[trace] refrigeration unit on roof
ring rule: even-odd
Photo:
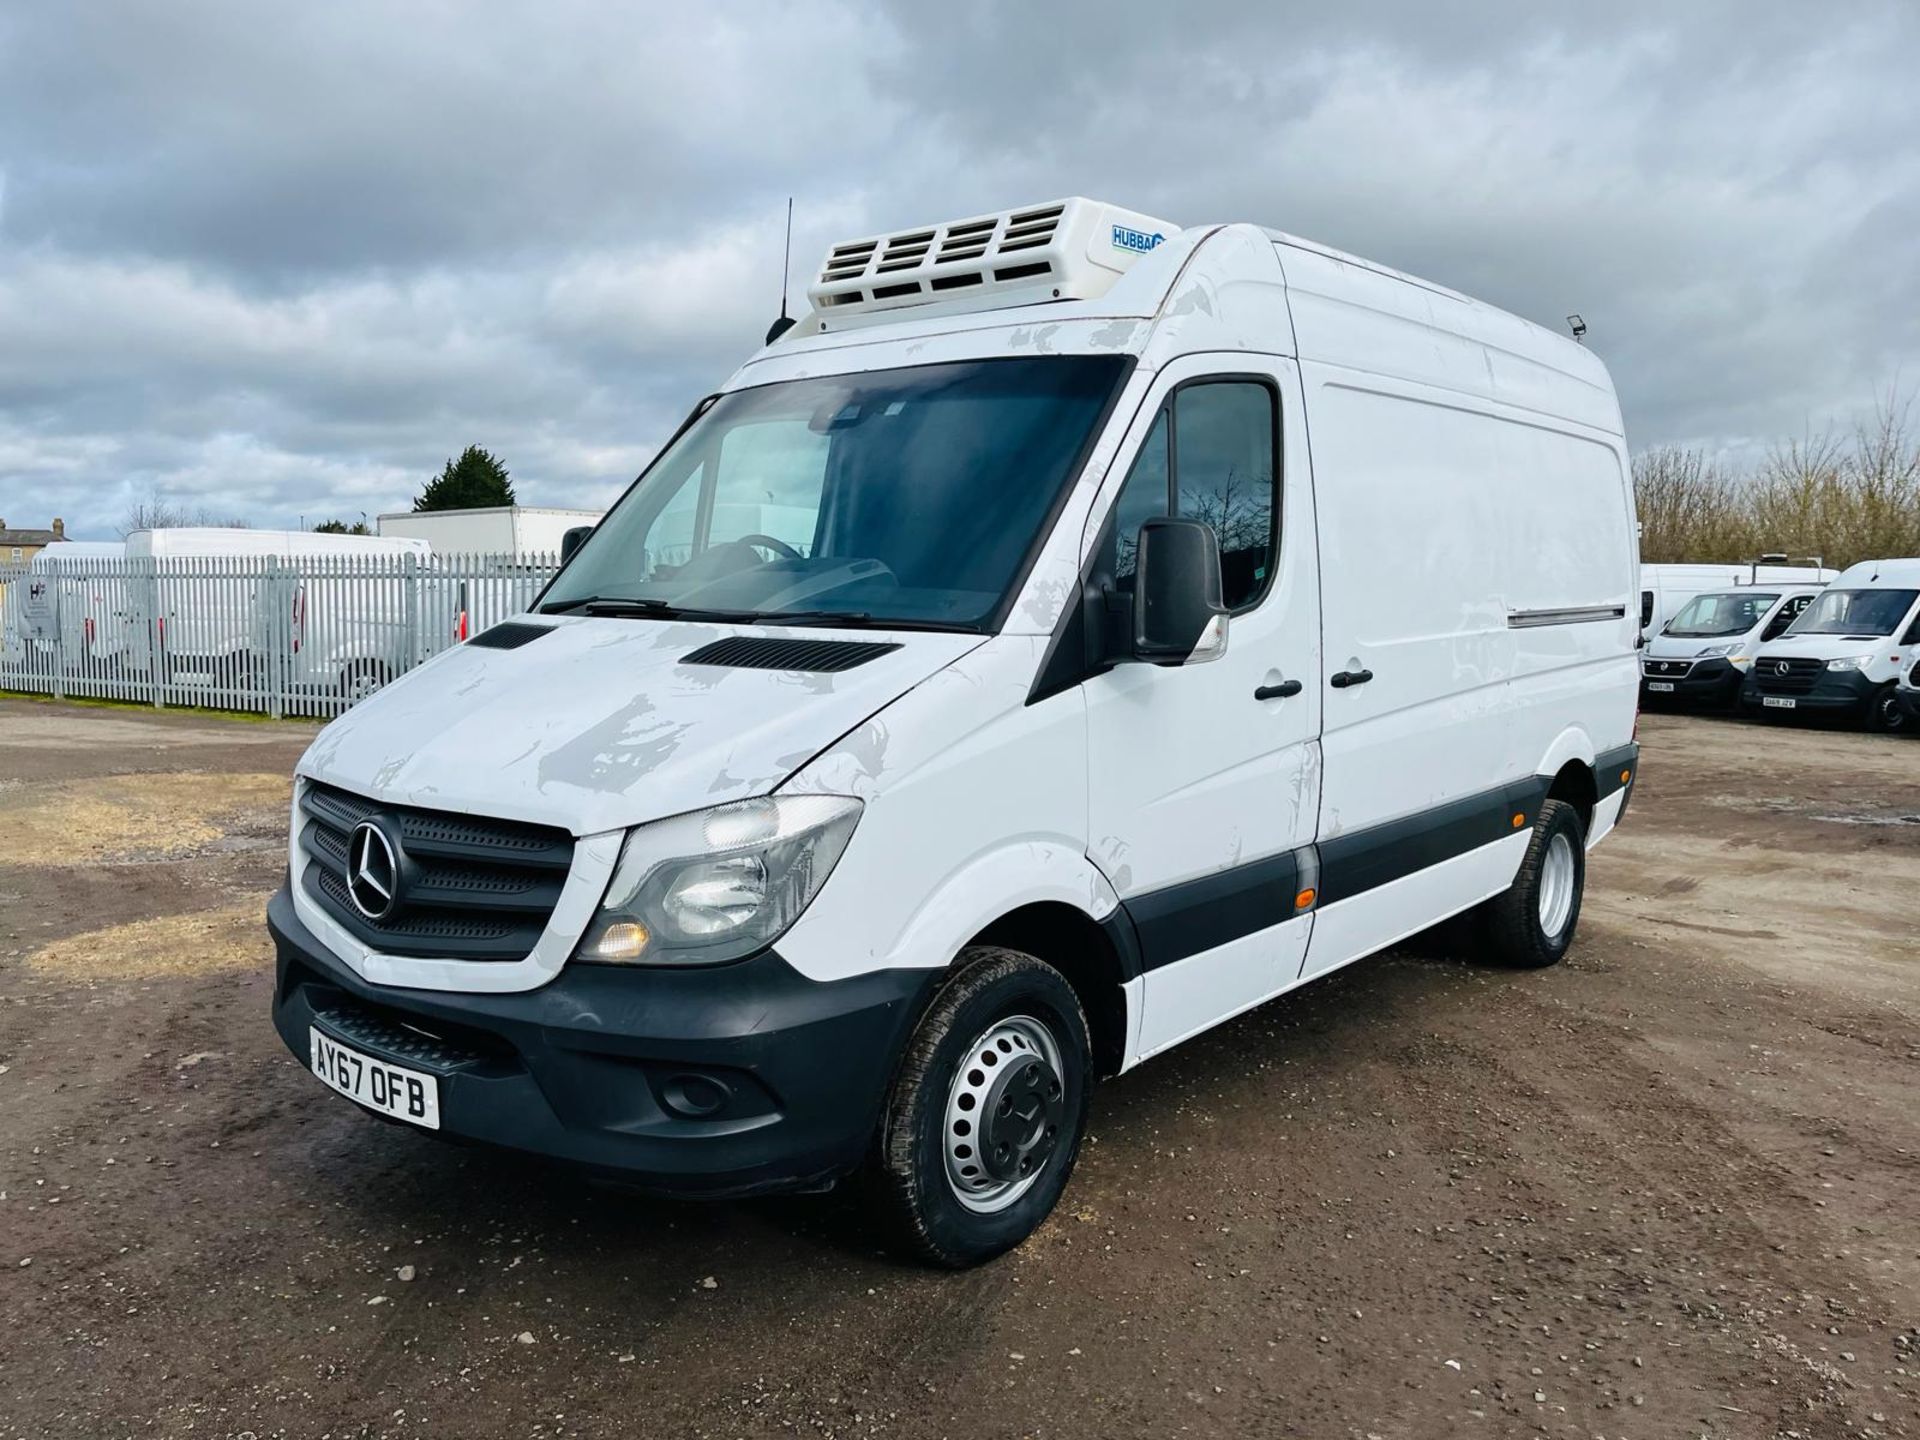
[[[846,241],[831,247],[807,293],[816,313],[826,326],[877,313],[947,302],[967,302],[963,308],[993,308],[1052,300],[1098,298],[1142,256],[1179,232],[1179,227],[1133,211],[1081,197]]]

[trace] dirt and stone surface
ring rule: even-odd
[[[1097,1092],[1089,1143],[1060,1212],[1028,1246],[975,1273],[929,1273],[880,1254],[855,1209],[830,1197],[691,1207],[637,1199],[510,1156],[462,1150],[372,1120],[309,1077],[273,1034],[262,904],[282,871],[289,770],[311,729],[0,700],[0,1436],[893,1436],[1712,1437],[1920,1436],[1920,741],[1649,716],[1642,778],[1624,829],[1594,855],[1578,945],[1555,970],[1503,974],[1438,941],[1373,959],[1223,1027]]]

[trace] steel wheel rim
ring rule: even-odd
[[[1013,1205],[1038,1182],[1051,1163],[1064,1122],[1065,1077],[1060,1045],[1044,1022],[1020,1014],[997,1021],[967,1047],[957,1067],[945,1104],[940,1140],[949,1188],[962,1206],[980,1215],[999,1212]],[[1031,1168],[1006,1178],[995,1177],[979,1147],[993,1139],[993,1124],[1021,1129],[1021,1114],[997,1118],[986,1113],[995,1096],[1010,1100],[1008,1074],[1023,1080],[1038,1063],[1041,1091],[1049,1090],[1034,1121],[1043,1132],[1032,1135]]]
[[[1563,831],[1551,836],[1542,869],[1538,911],[1543,934],[1550,940],[1558,937],[1570,917],[1574,899],[1576,866],[1572,843]]]

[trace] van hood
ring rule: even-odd
[[[1809,634],[1805,635],[1785,635],[1765,643],[1757,652],[1757,658],[1770,659],[1805,657],[1828,659],[1847,657],[1877,650],[1892,643],[1891,637],[1868,638],[1836,634]]]
[[[980,635],[708,624],[605,618],[541,618],[552,630],[513,650],[462,644],[405,675],[327,726],[301,759],[296,773],[384,801],[556,825],[582,836],[769,792],[827,745],[916,685],[985,641]],[[897,648],[840,672],[827,673],[682,663],[689,652],[727,636],[887,643]]]
[[[1730,636],[1716,637],[1679,637],[1662,634],[1649,641],[1645,654],[1649,659],[1689,659],[1698,656],[1703,650],[1743,645],[1749,631]]]

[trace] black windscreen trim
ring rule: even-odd
[[[679,663],[728,667],[819,673],[837,673],[855,668],[902,647],[894,642],[864,642],[748,636],[732,636],[705,645],[684,656]]]
[[[466,644],[474,647],[507,650],[517,649],[541,637],[558,627],[527,624],[522,622],[509,621],[494,625],[472,637]]]

